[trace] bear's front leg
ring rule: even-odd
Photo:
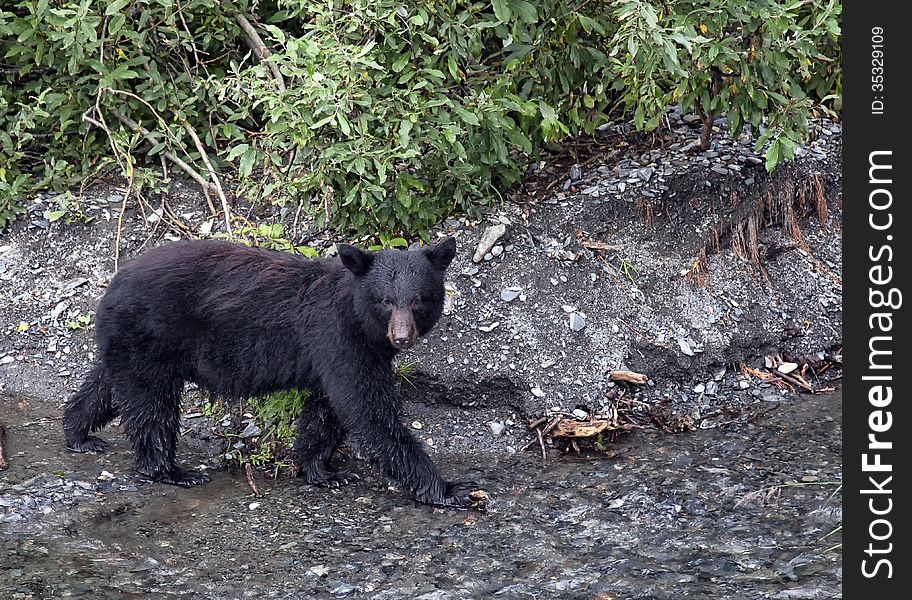
[[[375,372],[371,378],[342,378],[334,376],[324,383],[331,407],[350,437],[356,441],[361,454],[384,473],[411,493],[419,502],[439,506],[467,506],[471,504],[470,493],[480,488],[473,482],[446,482],[422,445],[406,428],[400,420],[399,401],[391,370],[386,372]]]

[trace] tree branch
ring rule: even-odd
[[[233,14],[235,20],[244,32],[246,41],[248,46],[260,62],[264,63],[270,71],[280,91],[284,91],[286,89],[282,75],[278,66],[275,62],[268,60],[271,53],[248,19],[242,13],[235,11]]]

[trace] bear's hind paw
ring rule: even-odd
[[[170,485],[174,485],[187,488],[206,483],[210,481],[210,477],[206,474],[198,471],[179,468],[175,467],[164,474],[155,475],[144,473],[154,481]]]
[[[341,470],[337,471],[325,468],[318,469],[302,469],[297,476],[303,477],[309,484],[324,487],[340,487],[361,479],[358,475],[348,470]]]
[[[84,440],[76,442],[68,442],[66,446],[68,450],[79,453],[98,452],[104,452],[107,446],[107,442],[95,436],[87,436]]]

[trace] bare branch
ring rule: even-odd
[[[239,12],[234,12],[233,16],[238,24],[244,32],[247,45],[258,59],[268,67],[280,91],[285,91],[285,87],[284,80],[278,66],[275,62],[268,60],[271,53],[248,19],[244,15]]]

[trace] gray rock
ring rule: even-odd
[[[569,174],[570,180],[572,183],[576,183],[582,179],[582,170],[579,164],[575,164],[571,166]]]
[[[503,434],[505,427],[505,423],[498,421],[493,421],[486,423],[489,429],[495,437],[499,437]]]
[[[682,338],[678,338],[678,343],[680,351],[687,356],[694,356],[693,350],[687,340]]]
[[[682,508],[685,513],[692,516],[704,516],[708,514],[708,511],[703,501],[695,497],[688,497],[682,504]]]
[[[501,292],[500,296],[503,301],[507,302],[511,302],[516,299],[520,295],[521,291],[514,289],[506,289]]]
[[[245,428],[240,435],[243,438],[251,438],[261,436],[262,432],[261,428],[254,423],[249,423]]]
[[[572,312],[569,317],[569,326],[572,331],[577,332],[581,330],[586,327],[586,321],[584,317],[576,312]]]

